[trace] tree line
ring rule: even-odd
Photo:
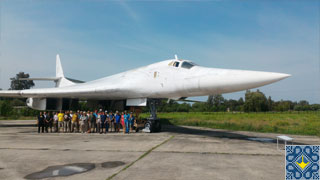
[[[209,95],[206,102],[196,102],[192,104],[188,103],[179,103],[175,101],[171,101],[167,104],[164,99],[158,109],[158,112],[265,112],[272,111],[276,112],[291,111],[320,111],[320,104],[309,104],[309,102],[305,100],[302,100],[298,102],[294,101],[286,100],[274,101],[269,95],[268,99],[260,90],[253,91],[247,90],[245,94],[245,100],[242,97],[237,100],[231,99],[226,99],[221,95]]]

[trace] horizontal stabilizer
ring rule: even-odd
[[[167,103],[168,103],[172,100],[173,101],[186,102],[188,102],[197,103],[195,102],[200,103],[206,103],[202,101],[191,100],[185,99],[188,97],[182,97],[180,98],[172,98],[168,99]]]
[[[20,78],[17,80],[22,81],[34,80],[39,81],[58,81],[62,78],[58,77],[50,77],[48,78]],[[85,83],[85,81],[78,80],[70,78],[65,77],[67,78],[66,79],[75,83]]]
[[[190,100],[185,99],[183,100],[175,100],[178,101],[187,102],[200,103],[206,103],[202,101]]]
[[[25,80],[32,80],[47,81],[57,81],[61,78],[55,77],[51,77],[47,78],[19,78],[18,80],[22,81]]]
[[[75,83],[85,83],[85,81],[78,80],[66,77],[66,79]]]

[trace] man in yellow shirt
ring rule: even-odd
[[[76,132],[75,129],[75,128],[79,127],[77,126],[77,122],[78,118],[77,113],[74,113],[69,115],[72,117],[71,132]],[[72,111],[70,112],[72,113]],[[78,132],[78,129],[77,130]]]
[[[60,113],[58,115],[58,132],[60,132],[61,128],[61,127],[64,128],[64,114],[60,109]],[[61,131],[62,133],[63,131],[64,130]]]

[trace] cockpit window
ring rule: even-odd
[[[179,64],[179,62],[174,62],[173,66],[175,67],[179,67],[180,62]]]
[[[188,62],[184,61],[186,62],[183,62],[181,66],[183,68],[190,69],[195,65],[192,63]]]

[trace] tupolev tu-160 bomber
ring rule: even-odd
[[[115,105],[120,103],[123,106],[146,106],[149,100],[151,116],[146,124],[145,130],[151,132],[160,130],[160,124],[156,116],[156,101],[160,99],[182,100],[183,102],[188,97],[227,93],[250,89],[262,86],[279,81],[290,76],[289,74],[269,72],[223,69],[203,67],[189,60],[179,59],[176,54],[174,59],[167,60],[131,70],[89,82],[84,82],[67,78],[64,75],[59,55],[56,55],[56,77],[50,78],[37,78],[19,79],[22,80],[51,80],[56,82],[56,87],[52,88],[46,88],[22,90],[0,91],[0,96],[4,97],[27,98],[27,105],[31,108],[39,110],[55,110],[68,109],[72,102],[80,100],[95,101],[95,102],[104,101],[108,101]]]
[[[70,1],[0,0],[0,180],[34,179],[75,180],[275,180],[283,179],[292,180],[320,179],[320,87],[319,0],[293,1],[280,0],[276,1],[196,0],[161,1],[153,0],[128,0]]]

